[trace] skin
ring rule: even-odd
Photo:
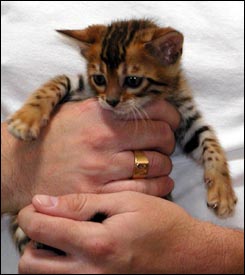
[[[133,192],[119,192],[112,194],[75,194],[58,197],[36,196],[32,199],[32,204],[21,210],[18,218],[20,226],[32,239],[60,249],[66,252],[65,256],[58,256],[53,252],[34,248],[33,243],[29,244],[19,262],[19,273],[24,274],[115,274],[140,273],[147,274],[162,273],[189,274],[232,273],[236,274],[244,272],[244,234],[240,231],[219,227],[209,223],[196,220],[187,214],[182,208],[171,202],[155,197]],[[107,217],[102,223],[96,223],[89,221],[97,212],[106,213]]]
[[[151,121],[125,122],[112,117],[109,111],[99,109],[97,101],[89,100],[81,103],[66,103],[52,120],[48,128],[44,130],[39,140],[28,143],[18,141],[6,132],[6,124],[2,125],[2,212],[15,211],[30,203],[33,194],[55,194],[90,192],[117,192],[113,194],[81,194],[53,197],[35,196],[31,204],[21,211],[18,218],[21,227],[32,239],[66,251],[66,256],[58,256],[50,251],[34,249],[32,242],[28,245],[19,263],[19,271],[24,274],[39,273],[157,273],[242,273],[244,268],[243,256],[244,233],[239,231],[219,227],[193,219],[182,209],[173,203],[154,197],[133,192],[118,192],[127,189],[158,196],[166,194],[173,188],[173,182],[166,176],[172,168],[168,156],[174,148],[173,130],[177,128],[179,121],[179,115],[167,102],[157,102],[146,108]],[[132,175],[133,155],[131,150],[135,149],[149,149],[146,153],[150,161],[149,179],[144,180],[127,180]],[[99,212],[105,213],[109,216],[102,224],[86,221]],[[113,166],[117,164],[120,169],[104,174],[105,168],[110,167],[112,154],[114,159]],[[122,168],[127,177],[112,181]],[[45,159],[45,163],[40,161],[40,156]],[[21,201],[16,197],[21,193]],[[102,180],[95,176],[101,174]],[[86,154],[86,158],[80,157]],[[53,205],[47,205],[51,201]]]
[[[6,123],[1,124],[2,137],[1,150],[2,165],[1,170],[1,213],[11,212],[15,213],[25,206],[31,203],[32,195],[39,194],[59,195],[73,193],[107,193],[127,190],[136,191],[158,196],[164,196],[172,190],[173,182],[168,176],[171,171],[171,161],[169,157],[175,147],[174,131],[178,126],[180,118],[179,114],[171,105],[164,101],[156,101],[145,109],[150,119],[136,121],[129,117],[127,121],[112,115],[111,111],[102,109],[96,99],[90,99],[83,102],[63,104],[59,111],[53,117],[47,127],[43,128],[40,136],[36,141],[26,142],[18,140],[7,132]],[[143,180],[129,180],[133,175],[134,157],[132,150],[140,150],[144,151],[150,162],[148,177]]]

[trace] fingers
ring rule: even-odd
[[[175,147],[175,138],[174,133],[170,127],[166,122],[162,121],[153,121],[147,120],[149,121],[127,121],[127,125],[118,125],[116,130],[120,138],[116,144],[117,148],[120,147],[121,151],[130,150],[151,150],[158,151],[164,154],[170,155],[173,151]],[[126,143],[120,141],[127,141]]]
[[[34,243],[30,242],[25,249],[23,256],[20,259],[18,268],[20,274],[66,274],[70,273],[74,266],[74,262],[72,261],[71,257],[67,256],[58,256],[54,253],[50,251],[39,249],[34,248],[33,244]]]
[[[174,183],[172,179],[168,177],[164,176],[166,177],[160,177],[152,179],[145,179],[129,180],[125,180],[121,181],[111,182],[105,185],[101,191],[101,192],[105,193],[109,193],[125,191],[134,191],[147,194],[149,195],[163,197],[167,195],[172,191],[174,187]]]
[[[174,106],[173,106],[168,102],[167,101],[158,99],[143,107],[144,111],[140,111],[141,115],[137,114],[135,115],[137,119],[142,119],[142,117],[153,120],[160,121],[164,121],[168,124],[169,124],[172,130],[176,130],[179,126],[180,122],[180,115]],[[136,118],[132,116],[132,119]]]
[[[149,119],[157,121],[164,121],[171,126],[172,129],[175,130],[178,128],[180,121],[180,115],[176,109],[170,103],[165,100],[161,99],[157,99],[142,107],[142,112],[140,108],[139,110],[140,114],[139,113],[131,114],[123,116],[120,116],[120,119],[123,119],[125,116],[125,120],[138,118],[136,119],[142,119],[142,117],[146,119]],[[104,119],[108,120],[109,122],[112,117],[111,112],[111,111],[101,108],[101,107],[98,101],[93,98],[85,101],[81,103],[77,109],[78,110],[84,109],[84,105],[86,108],[86,113],[89,109],[90,110],[92,111],[94,115],[102,112],[103,114]],[[118,120],[118,116],[114,116],[114,119]]]
[[[180,121],[180,115],[176,109],[168,102],[164,100],[156,100],[153,104],[149,104],[149,106],[146,106],[145,111],[148,113],[149,117],[153,120],[162,120],[166,122],[170,125],[173,130],[175,130],[179,127]]]
[[[61,250],[69,254],[75,254],[79,251],[81,251],[80,247],[84,247],[86,249],[88,245],[88,240],[93,237],[95,233],[102,237],[105,232],[102,228],[102,224],[89,222],[83,222],[83,217],[88,217],[87,215],[95,216],[95,214],[92,208],[84,208],[84,212],[81,204],[84,200],[78,200],[72,201],[75,197],[70,197],[66,199],[67,203],[65,203],[63,199],[56,207],[48,207],[43,204],[40,207],[40,202],[39,200],[39,208],[43,210],[43,213],[49,212],[49,215],[39,213],[31,206],[25,208],[20,211],[18,218],[19,225],[29,238],[35,241]],[[79,222],[74,220],[75,213],[77,217],[81,218]],[[63,208],[65,205],[69,207],[64,212]],[[71,220],[65,218],[67,213]],[[64,217],[58,217],[62,213]],[[35,206],[38,205],[36,201]],[[71,213],[74,213],[73,217]],[[79,217],[77,213],[80,213]]]
[[[108,169],[109,172],[114,176],[113,180],[125,179],[129,179],[132,178],[133,174],[134,164],[134,154],[131,150],[127,152],[121,152],[113,156],[113,157],[111,161],[112,163]],[[171,171],[172,167],[172,163],[169,157],[160,153],[152,151],[142,151],[145,155],[149,161],[149,168],[147,178],[159,177],[169,175]]]
[[[99,129],[91,137],[90,142],[102,146],[109,148],[112,146],[122,151],[129,150],[159,150],[157,151],[170,155],[174,149],[175,143],[174,130],[178,127],[180,116],[173,106],[164,100],[155,101],[145,107],[144,110],[147,114],[142,121],[142,116],[136,117],[129,115],[125,115],[120,117],[113,115],[111,111],[100,108],[99,103],[91,99],[76,105],[80,109],[84,109],[83,114],[86,110],[87,121],[91,121],[91,125],[96,122],[97,128],[99,124]]]
[[[52,215],[59,217],[63,217],[75,220],[82,221],[89,221],[95,214],[99,213],[103,213],[109,217],[115,214],[126,212],[132,207],[125,203],[130,192],[119,192],[121,193],[107,194],[73,194],[56,197],[54,197],[43,195],[37,195],[33,197],[32,203],[35,208],[39,211],[45,214]],[[23,218],[21,214],[21,218]]]
[[[28,206],[21,210],[18,216],[18,222],[23,231],[33,240],[61,250],[69,254],[74,255],[85,252],[92,253],[98,247],[103,247],[102,241],[108,239],[108,231],[104,223],[99,223],[89,222],[96,214],[101,213],[105,214],[109,218],[115,215],[135,211],[137,203],[135,200],[140,194],[132,192],[119,192],[121,193],[94,195],[96,194],[73,194],[57,197],[52,197],[44,195],[35,195],[32,201],[32,205]],[[133,201],[129,204],[127,202],[131,200]]]

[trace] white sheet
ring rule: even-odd
[[[159,23],[164,26],[172,26],[184,33],[185,37],[183,64],[197,101],[207,120],[215,128],[228,157],[236,193],[239,199],[235,215],[231,218],[225,220],[216,218],[206,207],[204,187],[202,181],[202,170],[190,160],[176,152],[174,158],[174,168],[172,175],[176,183],[173,195],[177,203],[181,205],[191,214],[201,219],[208,220],[221,225],[243,228],[244,224],[244,155],[243,151],[244,145],[243,125],[244,119],[243,107],[244,101],[243,88],[244,53],[243,55],[244,39],[243,21],[244,15],[244,1],[213,2],[209,1],[156,1],[106,1],[102,2],[92,1],[46,1],[2,1],[2,74],[2,119],[18,108],[29,93],[47,79],[57,74],[64,73],[74,74],[84,72],[84,62],[75,48],[63,42],[59,35],[55,33],[53,29],[83,28],[90,24],[99,23],[108,23],[112,20],[136,17],[144,17],[157,18]],[[12,247],[7,238],[5,222],[2,222],[3,237],[1,242],[2,250],[1,260],[2,264],[2,273],[11,274],[16,272],[17,260]]]

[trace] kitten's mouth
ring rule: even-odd
[[[99,97],[98,100],[102,108],[104,108],[104,109],[113,111],[114,107],[110,106],[105,100]]]
[[[135,99],[131,100],[133,99],[124,102],[120,102],[114,107],[107,103],[105,99],[99,98],[99,102],[102,108],[112,111],[115,114],[120,116],[124,115],[135,114],[143,113],[142,110],[145,104],[149,102],[150,100],[151,99],[147,97],[143,98],[145,99],[141,98],[137,100]]]

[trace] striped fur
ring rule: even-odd
[[[204,178],[207,188],[207,204],[214,209],[219,216],[227,216],[233,212],[236,201],[236,197],[232,188],[231,180],[225,155],[223,150],[211,126],[207,125],[202,116],[201,112],[197,109],[190,89],[181,70],[180,62],[183,42],[183,35],[172,28],[160,28],[153,22],[149,20],[132,20],[128,21],[117,21],[108,26],[100,25],[93,25],[84,30],[60,30],[59,32],[77,40],[81,48],[81,52],[88,62],[87,70],[88,86],[85,87],[85,83],[82,77],[59,76],[49,81],[33,93],[25,103],[22,108],[8,119],[8,130],[15,136],[24,140],[29,140],[37,138],[41,127],[46,124],[52,112],[57,104],[75,100],[83,100],[89,97],[97,96],[103,108],[109,109],[119,115],[124,115],[131,112],[144,114],[143,108],[146,103],[163,98],[167,100],[175,106],[181,115],[181,123],[179,128],[176,132],[176,138],[186,154],[190,156],[204,168]],[[18,227],[13,223],[18,247],[21,252],[26,241]]]
[[[156,27],[156,26],[153,22],[145,20],[133,20],[131,21],[122,21],[116,22],[109,26],[102,43],[102,48],[100,57],[107,65],[111,69],[119,68],[117,67],[126,60],[126,50],[127,46],[131,43],[135,35],[135,33],[141,30],[149,28]]]

